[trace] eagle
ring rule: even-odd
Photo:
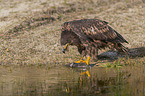
[[[128,41],[123,38],[120,34],[108,25],[108,22],[102,20],[96,19],[83,19],[79,20],[75,20],[67,22],[65,22],[62,26],[61,32],[61,36],[60,41],[62,46],[65,45],[62,50],[63,53],[68,50],[69,45],[72,45],[77,46],[78,50],[78,51],[82,56],[81,60],[75,62],[77,63],[82,62],[86,62],[88,66],[89,64],[90,57],[94,59],[97,59],[98,55],[98,50],[101,49],[108,47],[111,48],[118,50],[120,52],[126,52],[124,53],[128,54],[128,52],[127,48],[122,45],[122,43],[128,43]],[[85,56],[88,55],[88,59],[87,60],[83,60],[84,55]]]

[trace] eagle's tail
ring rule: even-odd
[[[128,49],[120,43],[118,43],[116,47],[116,48],[119,52],[123,52],[127,55],[129,55]]]

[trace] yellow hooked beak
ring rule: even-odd
[[[69,49],[69,43],[68,43],[62,48],[62,52],[65,53],[65,51]]]

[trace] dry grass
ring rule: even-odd
[[[80,58],[79,54],[77,51],[76,47],[71,47],[69,53],[65,54],[65,55],[61,53],[61,47],[59,42],[60,36],[61,31],[60,30],[63,22],[72,20],[76,19],[91,18],[97,18],[102,19],[108,21],[111,26],[113,27],[128,40],[129,44],[124,44],[129,48],[134,48],[145,47],[145,31],[144,33],[145,25],[145,5],[143,0],[110,0],[83,0],[79,1],[75,0],[48,0],[33,0],[19,0],[15,1],[11,0],[1,1],[0,4],[0,18],[0,53],[1,55],[0,64],[14,64],[27,65],[32,64],[36,65],[43,64],[49,64],[53,65],[58,64],[64,64],[67,62],[71,62]],[[140,62],[145,63],[144,58],[145,60],[144,54],[140,60]],[[137,55],[134,57],[138,57]],[[137,59],[139,58],[134,58]]]

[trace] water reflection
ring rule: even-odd
[[[140,67],[138,66],[136,67],[132,66],[126,67],[122,69],[116,69],[106,68],[92,67],[85,70],[74,69],[65,67],[63,66],[58,66],[53,68],[47,69],[49,68],[43,68],[31,66],[27,67],[26,66],[20,67],[10,67],[0,66],[0,96],[7,96],[5,95],[14,96],[20,95],[29,96],[38,96],[36,95],[42,96],[40,95],[49,96],[55,96],[53,95],[60,96],[62,95],[67,96],[86,96],[90,95],[109,96],[115,95],[128,96],[136,95],[134,96],[143,96],[144,94],[144,84],[145,86],[144,77],[145,79],[144,72],[144,67]]]

